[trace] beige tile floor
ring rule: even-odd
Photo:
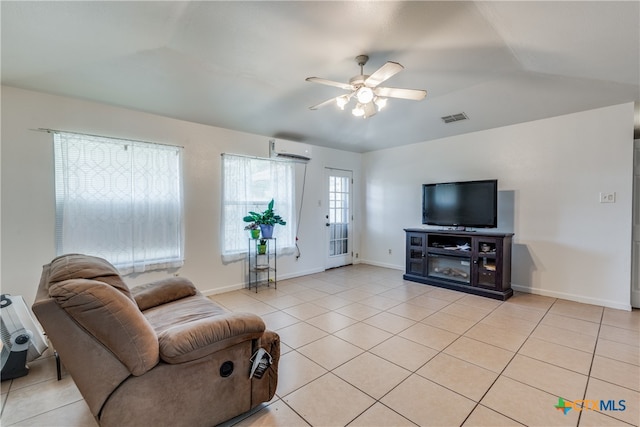
[[[211,297],[232,311],[250,311],[262,316],[268,327],[281,335],[282,347],[278,390],[272,401],[225,424],[244,426],[501,426],[511,425],[550,426],[637,426],[640,422],[640,311],[628,312],[535,295],[520,293],[503,302],[405,281],[399,271],[363,265],[357,265],[278,282],[278,289],[264,288],[258,293],[241,290]],[[65,373],[61,382],[56,381],[54,358],[50,355],[32,362],[29,376],[2,383],[2,426],[96,426],[71,378]],[[572,410],[565,415],[554,407],[560,397],[568,401],[585,399],[615,401],[618,409],[623,399],[626,410]]]

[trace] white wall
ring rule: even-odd
[[[267,157],[269,137],[227,130],[89,102],[6,87],[2,87],[1,224],[1,292],[23,296],[29,305],[33,300],[41,272],[41,266],[55,257],[54,225],[55,221],[52,135],[34,129],[47,128],[150,141],[184,146],[185,196],[185,264],[177,273],[189,278],[205,293],[213,293],[240,287],[245,279],[245,266],[243,262],[222,265],[219,246],[221,152]],[[318,205],[325,188],[323,180],[325,166],[353,170],[356,181],[361,181],[361,155],[314,146],[312,161],[308,163],[305,202],[302,210],[299,245],[303,255],[296,261],[294,256],[284,256],[278,259],[278,279],[324,270],[325,240],[324,201]],[[124,278],[130,286],[165,277],[169,272],[153,272]],[[303,166],[297,166],[297,198],[301,199]],[[356,191],[356,221],[361,200]]]
[[[421,183],[497,178],[499,182],[499,231],[515,232],[512,271],[513,289],[623,309],[630,309],[632,173],[633,141],[633,103],[600,109],[364,154],[366,219],[361,240],[363,261],[404,269],[404,227],[421,227]],[[599,204],[599,192],[616,192],[616,203]]]
[[[302,256],[297,262],[292,255],[281,258],[278,265],[280,278],[324,270],[325,238],[323,195],[325,166],[355,171],[355,248],[363,262],[404,269],[404,228],[420,226],[420,184],[427,182],[491,178],[499,178],[499,230],[515,232],[512,282],[516,289],[628,310],[630,290],[633,103],[611,107],[386,150],[363,155],[316,147],[307,172],[306,191],[299,237]],[[27,303],[33,301],[42,265],[55,257],[53,155],[51,135],[32,129],[49,128],[183,145],[185,149],[186,261],[178,273],[193,280],[202,292],[211,293],[239,287],[245,278],[243,263],[222,264],[219,251],[220,183],[220,153],[227,152],[260,156],[268,155],[267,137],[186,122],[104,105],[11,88],[2,86],[1,207],[0,285],[3,292],[24,296]],[[166,276],[166,271],[125,278],[130,286]],[[616,204],[598,204],[598,192],[616,191]],[[365,194],[361,200],[358,189],[364,178]]]

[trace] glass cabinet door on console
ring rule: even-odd
[[[502,249],[499,240],[485,237],[475,239],[474,255],[474,273],[476,276],[476,283],[478,287],[495,289],[500,282],[498,279],[497,263],[497,252]]]
[[[408,233],[406,245],[406,271],[411,274],[424,275],[426,274],[426,235],[421,233]]]

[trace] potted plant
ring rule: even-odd
[[[271,238],[273,233],[273,228],[276,224],[281,225],[287,225],[280,215],[275,214],[273,209],[274,205],[274,200],[272,199],[269,203],[267,209],[261,213],[250,211],[248,215],[243,218],[243,221],[251,223],[252,222],[259,225],[263,238]]]
[[[266,239],[260,239],[257,245],[257,254],[260,255],[266,254],[266,243],[267,245]]]
[[[253,222],[245,226],[245,230],[249,230],[251,235],[252,240],[253,239],[258,239],[260,235],[260,230],[259,225],[254,222]]]

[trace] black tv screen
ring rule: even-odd
[[[422,223],[428,225],[477,228],[497,228],[497,180],[489,180],[423,184],[423,207]]]

